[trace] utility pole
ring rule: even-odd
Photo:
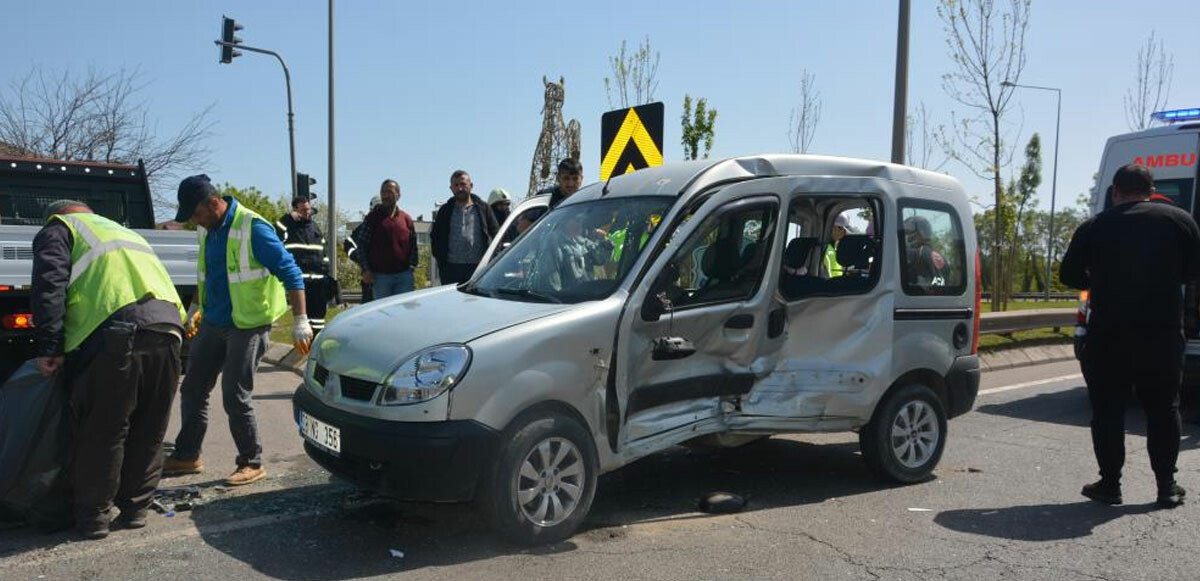
[[[335,77],[334,42],[334,0],[329,0],[328,5],[328,162],[328,234],[327,238],[330,275],[333,279],[337,280],[337,216],[335,176],[335,94],[334,81]]]
[[[235,19],[222,16],[222,38],[214,42],[220,47],[220,63],[229,64],[241,54],[238,49],[274,56],[279,62],[283,69],[287,94],[287,110],[289,146],[291,171],[289,180],[291,189],[292,197],[295,198],[297,193],[297,180],[295,156],[294,121],[290,75],[286,64],[280,55],[276,52],[244,45],[241,38],[235,36],[235,32],[244,28],[233,20]]]
[[[898,30],[896,62],[894,107],[893,118],[892,150],[891,161],[898,164],[905,164],[906,132],[908,59],[909,45],[910,11],[910,0],[900,0],[899,5]]]

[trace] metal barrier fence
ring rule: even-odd
[[[1039,292],[1033,292],[1023,293],[1013,293],[1011,299],[1015,301],[1031,301],[1038,302],[1045,301],[1046,297],[1045,293]],[[1078,292],[1064,292],[1062,293],[1050,293],[1049,297],[1049,301],[1053,302],[1068,301],[1076,301],[1080,298]],[[984,303],[991,300],[991,292],[982,293]]]

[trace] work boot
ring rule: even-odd
[[[1083,486],[1081,493],[1086,497],[1094,501],[1112,505],[1119,505],[1123,503],[1122,495],[1119,483],[1102,480]]]
[[[76,527],[77,531],[82,538],[86,540],[97,540],[105,538],[110,534],[110,529],[109,522],[102,520],[85,523],[79,523]]]
[[[1162,508],[1174,508],[1184,504],[1186,494],[1186,490],[1173,481],[1169,484],[1164,486],[1159,486],[1158,491],[1156,505]]]
[[[145,509],[137,510],[131,509],[127,511],[123,509],[115,521],[121,528],[130,529],[137,529],[144,528],[147,524],[148,511]]]
[[[240,486],[250,484],[258,481],[266,477],[265,469],[260,466],[253,466],[248,465],[241,466],[230,476],[225,481],[228,486]]]
[[[200,458],[193,460],[183,460],[173,457],[167,457],[163,463],[162,476],[178,476],[190,474],[197,474],[203,472],[204,464]]]

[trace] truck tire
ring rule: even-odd
[[[871,471],[884,480],[904,484],[925,481],[931,476],[943,453],[947,434],[947,422],[945,410],[940,398],[926,385],[909,384],[890,391],[878,405],[869,423],[860,430],[860,448],[864,459]]]
[[[502,446],[496,461],[485,473],[477,500],[478,508],[493,529],[505,539],[520,545],[535,545],[555,542],[567,538],[574,533],[586,518],[594,497],[597,479],[598,463],[591,436],[579,422],[564,414],[551,411],[520,416],[505,432]]]

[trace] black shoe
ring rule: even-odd
[[[85,525],[78,525],[77,530],[80,536],[86,540],[99,540],[107,537],[111,531],[108,522],[100,522],[98,523],[92,523]]]
[[[128,529],[137,529],[144,528],[147,524],[148,511],[144,509],[142,510],[132,510],[128,512],[124,511],[117,517],[116,522],[121,528]]]
[[[1115,484],[1100,480],[1101,481],[1086,485],[1082,488],[1081,493],[1086,497],[1094,501],[1112,505],[1119,505],[1123,503],[1123,500],[1119,484]]]
[[[1185,489],[1175,483],[1171,483],[1169,486],[1159,487],[1156,504],[1162,508],[1174,508],[1184,504],[1186,493]]]

